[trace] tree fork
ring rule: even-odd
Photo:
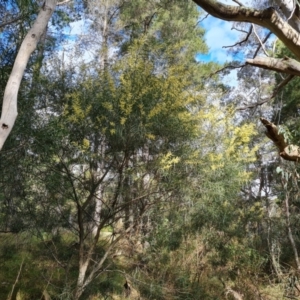
[[[57,4],[57,0],[46,0],[41,8],[36,20],[31,28],[25,37],[22,43],[13,66],[13,68],[5,89],[2,107],[2,111],[0,121],[0,150],[1,150],[14,125],[16,118],[18,114],[17,109],[17,98],[20,85],[29,59],[32,53],[36,48],[39,41],[42,35],[45,30],[49,20],[51,17]]]

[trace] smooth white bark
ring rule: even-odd
[[[17,110],[17,98],[20,85],[26,67],[31,54],[35,50],[38,43],[42,35],[45,30],[49,20],[52,15],[58,0],[46,0],[39,13],[35,22],[32,27],[27,34],[22,43],[14,64],[13,68],[5,89],[2,107],[2,111],[0,121],[0,150],[1,150],[5,142],[13,127],[18,113]]]

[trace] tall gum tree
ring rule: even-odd
[[[29,59],[31,55],[36,48],[39,41],[46,29],[48,23],[54,11],[57,4],[57,0],[45,0],[35,21],[31,29],[29,30],[22,43],[19,51],[15,60],[13,68],[5,89],[2,107],[0,122],[0,150],[1,150],[5,142],[13,127],[18,113],[17,110],[17,98],[20,85]]]
[[[276,6],[270,6],[265,8],[247,7],[238,1],[233,1],[236,5],[228,5],[218,1],[212,0],[192,0],[208,13],[217,18],[227,21],[242,22],[255,24],[267,29],[278,37],[291,52],[295,55],[296,59],[300,59],[300,19],[298,18],[299,4],[293,1],[275,1]],[[287,57],[280,58],[270,57],[256,57],[246,60],[246,64],[287,74],[290,76],[300,76],[300,62],[294,59]],[[266,134],[274,143],[277,147],[282,158],[292,161],[298,161],[300,158],[300,151],[299,146],[289,144],[285,139],[283,134],[279,133],[278,128],[272,123],[264,119],[260,119],[267,130]]]

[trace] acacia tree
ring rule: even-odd
[[[300,33],[299,10],[299,6],[296,1],[290,1],[286,0],[282,1],[277,0],[273,2],[277,5],[263,8],[249,7],[245,7],[239,1],[233,0],[239,5],[227,5],[214,0],[192,0],[198,5],[212,15],[223,20],[256,24],[270,30],[271,33],[275,34],[298,59],[300,59],[300,41],[299,37]],[[57,3],[57,0],[46,0],[43,5],[37,18],[32,28],[25,37],[18,54],[4,94],[2,112],[0,122],[0,151],[13,126],[17,115],[17,97],[18,91],[27,63],[32,52],[34,51],[39,40],[44,31]],[[255,57],[255,58],[245,60],[247,64],[281,72],[292,76],[300,76],[300,64],[297,60],[287,57],[282,58],[268,57]],[[285,150],[286,158],[292,160],[299,159],[290,156],[287,150]],[[250,35],[253,26],[250,26],[246,39]],[[152,19],[150,15],[150,23]]]

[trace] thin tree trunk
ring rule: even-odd
[[[271,258],[271,262],[274,270],[279,280],[280,279],[284,276],[283,275],[280,265],[279,256],[280,258],[280,244],[277,238],[275,238],[273,233],[272,230],[272,226],[271,221],[273,216],[276,215],[276,206],[272,202],[271,205],[268,199],[266,203],[268,215],[267,224],[268,224],[267,231],[267,244],[268,242],[269,253]]]
[[[17,97],[21,81],[30,56],[35,49],[39,41],[47,26],[49,20],[52,15],[57,3],[57,0],[45,0],[45,2],[41,9],[33,26],[29,31],[24,39],[22,43],[19,51],[16,58],[12,71],[5,89],[3,101],[2,110],[0,121],[0,150],[1,150],[5,142],[13,127],[18,113],[17,110]]]
[[[286,215],[286,220],[288,235],[292,248],[294,253],[295,261],[297,266],[297,270],[300,271],[300,266],[299,257],[295,241],[293,235],[291,227],[290,218],[289,199],[289,193],[290,192],[286,191],[285,203]]]
[[[94,237],[96,236],[98,229],[100,225],[101,219],[102,201],[103,194],[102,185],[103,184],[100,184],[96,192],[95,199],[95,208],[93,220],[93,227],[92,232]]]
[[[103,41],[102,48],[103,46],[102,52],[102,56],[100,64],[104,72],[107,70],[108,64],[108,10],[109,2],[106,0],[104,3],[104,9],[103,20],[102,27],[103,25],[102,35]],[[102,208],[103,187],[101,183],[97,189],[95,197],[95,206],[94,219],[94,223],[92,231],[94,237],[96,236],[98,229],[100,225],[100,216]],[[95,140],[95,151],[101,151],[101,157],[104,157],[105,153],[105,141],[102,141],[99,148]],[[104,163],[105,162],[101,161],[99,166],[96,171],[98,175],[96,176],[97,180],[102,177],[101,173],[104,168]]]
[[[84,286],[85,278],[86,274],[90,259],[88,256],[86,259],[82,258],[79,264],[79,272],[77,282],[76,289],[74,297],[75,300],[78,300],[82,294],[84,290]]]
[[[19,271],[17,275],[16,279],[12,287],[12,289],[7,299],[7,300],[11,300],[16,286],[19,280],[20,275],[23,267],[24,261],[24,259],[23,259],[20,266]]]

